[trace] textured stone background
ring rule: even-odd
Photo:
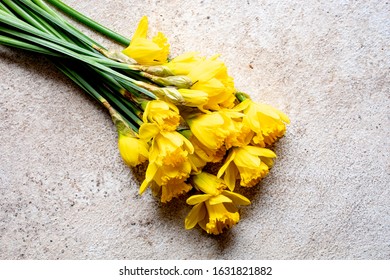
[[[279,158],[269,176],[256,188],[246,193],[253,203],[241,211],[242,221],[231,230],[217,237],[209,236],[198,229],[187,231],[183,229],[183,220],[189,209],[181,200],[163,206],[148,192],[141,197],[137,194],[139,183],[136,174],[124,165],[117,150],[116,133],[108,115],[43,57],[0,46],[0,155],[0,259],[390,259],[390,123],[389,119],[390,55],[390,4],[386,1],[269,1],[140,1],[118,0],[85,1],[65,0],[64,2],[120,33],[130,36],[142,14],[149,16],[152,34],[159,30],[166,34],[172,47],[172,56],[194,50],[206,55],[220,53],[236,83],[237,88],[250,94],[256,100],[271,104],[287,113],[292,121],[285,137],[274,147]],[[89,31],[85,31],[96,39],[111,47],[119,47]]]

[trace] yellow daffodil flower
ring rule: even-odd
[[[169,45],[166,38],[164,34],[160,32],[151,40],[147,39],[148,25],[148,20],[145,15],[140,21],[138,26],[133,36],[129,46],[123,50],[123,53],[128,56],[135,60],[140,64],[145,65],[154,65],[163,64],[167,62],[169,51]]]
[[[209,100],[208,94],[204,92],[199,90],[187,89],[178,89],[179,92],[182,96],[185,101],[184,105],[191,107],[197,107],[201,109],[208,103],[208,98]]]
[[[112,120],[115,125],[117,129],[118,135],[118,146],[120,154],[125,163],[131,167],[134,167],[148,160],[149,156],[149,147],[148,143],[144,139],[140,139],[137,133],[135,133],[125,120],[107,101],[108,100],[103,99],[102,101],[103,105],[107,108],[111,116]]]
[[[178,108],[174,105],[170,103],[160,100],[148,101],[143,115],[143,122],[148,124],[148,122],[157,124],[158,128],[163,131],[175,131],[178,126],[180,122],[181,117],[180,117]]]
[[[159,166],[166,165],[170,165],[174,166],[179,163],[186,161],[188,154],[192,154],[194,152],[194,148],[190,141],[178,132],[174,131],[175,132],[161,132],[155,136],[152,142],[151,147],[149,151],[149,161],[157,163]]]
[[[236,120],[232,119],[230,133],[226,139],[225,142],[226,149],[230,149],[232,147],[239,147],[248,145],[252,139],[254,135],[253,131],[246,125],[242,122],[242,118],[241,120]]]
[[[215,154],[224,145],[225,150],[235,147],[245,146],[249,144],[254,134],[250,128],[243,120],[244,114],[233,109],[224,109],[214,112],[207,112],[204,114],[197,114],[186,117],[186,120],[193,134],[200,143]],[[212,163],[216,161],[208,161]]]
[[[175,131],[168,132],[164,131],[160,131],[154,135],[151,141],[152,143],[149,152],[149,164],[146,173],[145,179],[141,185],[139,193],[143,193],[148,186],[153,186],[154,192],[161,191],[161,201],[166,202],[179,195],[190,190],[192,187],[184,182],[190,176],[192,169],[192,165],[189,160],[188,156],[194,152],[194,148],[189,140],[179,133]],[[143,124],[140,130],[140,137],[144,137]],[[147,137],[151,135],[146,132]]]
[[[226,149],[230,149],[232,147],[239,147],[248,145],[252,139],[254,134],[248,125],[244,121],[243,123],[243,118],[245,115],[234,108],[230,109],[223,109],[218,112],[224,116],[226,126],[229,133],[225,139],[225,145]]]
[[[183,135],[188,139],[189,139],[192,144],[194,148],[194,153],[188,155],[189,159],[192,164],[192,174],[196,174],[200,173],[203,167],[208,163],[213,163],[220,162],[223,158],[226,152],[225,146],[221,146],[219,149],[215,150],[210,149],[203,145],[193,134],[190,130],[184,130],[180,132]]]
[[[208,222],[204,221],[197,222],[207,233],[217,235],[222,233],[224,228],[230,228],[239,222],[240,216],[236,207],[232,203],[227,208],[224,203],[215,204],[211,204],[208,200],[204,204],[206,208],[206,212],[208,213]]]
[[[189,52],[178,56],[173,59],[168,63],[164,66],[168,68],[173,75],[188,75],[191,71],[191,70],[195,68],[197,64],[201,62],[201,61],[205,59],[197,55],[199,54],[195,52]]]
[[[194,195],[187,199],[187,203],[190,205],[194,205],[185,220],[185,229],[191,229],[198,224],[208,233],[216,235],[222,233],[225,228],[230,228],[239,222],[240,216],[238,212],[237,206],[242,205],[249,205],[250,201],[245,197],[239,194],[226,190],[227,186],[225,185],[224,181],[211,174],[203,172],[193,177],[194,186],[204,194]]]
[[[178,197],[183,194],[186,193],[192,189],[192,186],[186,183],[186,181],[190,174],[191,170],[191,165],[188,160],[183,162],[175,165],[176,166],[168,165],[159,166],[154,163],[149,164],[148,168],[146,172],[146,178],[144,182],[150,181],[149,186],[151,187],[153,195],[160,197],[161,202],[165,203],[170,201],[174,198]],[[145,184],[139,189],[141,194],[145,189],[140,189],[145,188],[148,186]]]
[[[220,178],[224,174],[224,179],[230,190],[234,191],[236,180],[241,178],[240,185],[246,187],[251,187],[255,185],[268,174],[269,170],[273,164],[273,159],[277,155],[269,149],[252,146],[247,146],[243,147],[231,148],[225,162],[218,172],[217,177]]]
[[[134,167],[148,160],[149,150],[148,152],[149,146],[146,142],[142,140],[137,137],[129,135],[125,135],[118,133],[118,146],[120,154],[125,163],[130,166]]]
[[[235,90],[234,85],[233,78],[229,76],[228,77],[226,65],[215,57],[204,60],[196,65],[187,75],[193,82],[191,89],[205,91],[209,96],[208,103],[204,107],[204,109],[218,110],[221,108],[230,108],[234,106],[235,97],[234,94]]]
[[[233,78],[227,74],[227,69],[224,63],[218,59],[217,55],[210,58],[206,58],[198,56],[197,53],[187,53],[177,57],[165,65],[170,71],[176,75],[187,75],[192,81],[192,85],[189,89],[206,93],[208,97],[207,99],[207,103],[201,106],[201,109],[217,110],[221,108],[230,108],[234,106],[235,97],[234,94],[235,90],[234,85]]]
[[[196,137],[192,134],[190,138],[190,141],[194,147],[194,154],[195,154],[200,158],[207,163],[215,163],[220,162],[223,158],[226,152],[226,149],[224,145],[221,146],[217,149],[211,149],[202,144]]]
[[[225,115],[218,112],[211,112],[213,113],[199,114],[193,115],[186,118],[186,121],[190,128],[193,134],[203,145],[209,149],[213,150],[217,150],[221,148],[224,144],[225,139],[229,134],[229,129],[230,121]]]
[[[245,99],[240,105],[243,109],[245,116],[243,121],[248,125],[255,134],[252,140],[254,144],[264,147],[268,145],[272,145],[276,140],[282,137],[285,133],[286,129],[286,125],[290,122],[288,117],[282,112],[276,109],[269,105],[254,102],[249,99]]]

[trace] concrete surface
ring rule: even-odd
[[[0,259],[390,259],[390,123],[389,119],[390,55],[390,4],[386,1],[251,1],[138,1],[120,0],[85,1],[65,0],[68,4],[115,30],[129,36],[142,15],[149,16],[152,33],[161,30],[168,36],[173,56],[195,49],[205,55],[220,53],[236,83],[237,88],[250,93],[255,100],[266,102],[286,112],[292,120],[285,137],[276,145],[277,161],[269,176],[257,188],[245,193],[254,202],[241,210],[242,220],[236,227],[219,237],[209,236],[198,229],[186,231],[182,222],[189,209],[181,200],[163,206],[148,192],[141,197],[137,194],[139,185],[138,176],[124,165],[117,150],[116,133],[107,114],[44,58],[21,51],[0,46],[0,142]],[[115,45],[88,31],[93,36],[109,46]]]

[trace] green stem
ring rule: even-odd
[[[64,64],[57,61],[55,64],[57,68],[67,76],[74,82],[79,86],[89,95],[97,101],[100,102],[104,101],[104,99],[97,91],[93,90],[90,90],[93,88],[89,86],[86,86],[86,83],[84,82],[76,76],[74,71],[70,70],[70,68],[64,65]]]
[[[235,95],[237,99],[241,102],[242,102],[247,99],[249,98],[248,95],[242,92],[236,92]]]
[[[93,45],[96,45],[104,49],[104,47],[99,44],[83,33],[77,29],[67,22],[62,18],[45,3],[43,1],[39,0],[32,0],[34,3],[51,16],[64,23],[67,27],[67,28],[72,29],[73,34],[77,34],[77,38],[87,46],[88,46],[91,50]]]
[[[99,76],[100,76],[99,79],[102,78],[112,91],[118,93],[122,96],[123,100],[122,100],[136,115],[140,116],[143,112],[135,105],[131,102],[138,102],[134,100],[139,96],[134,97],[135,94],[128,93],[126,89],[124,88],[111,76],[102,71],[96,71]],[[132,100],[130,102],[129,97],[126,93],[127,93],[132,96]],[[92,69],[95,70],[97,69]]]
[[[120,103],[117,99],[107,101],[105,97],[104,97],[85,79],[75,71],[63,64],[57,62],[56,64],[59,69],[79,86],[92,97],[95,99],[108,109],[106,103],[110,104],[109,101],[115,103],[115,104]],[[138,126],[143,123],[140,120],[136,115],[126,108],[125,109],[125,116],[122,116],[126,122],[134,131],[138,132],[138,127],[128,120],[126,119],[129,118],[135,120]],[[101,87],[99,90],[101,92],[107,91]]]
[[[3,0],[4,3],[11,9],[28,23],[40,30],[44,32],[45,32],[49,31],[34,18],[22,8],[16,4],[12,1],[8,0]]]
[[[106,72],[113,75],[120,84],[124,84],[136,90],[141,92],[147,96],[151,98],[156,99],[155,95],[149,91],[143,88],[136,85],[137,81],[108,67],[104,65],[100,60],[96,61],[92,58],[90,56],[78,53],[70,49],[55,43],[19,32],[9,29],[0,27],[0,31],[16,36],[25,40],[31,41],[36,44],[53,50],[64,54],[68,56],[84,62],[98,69]],[[66,43],[56,38],[49,38],[52,39],[57,39],[61,45]],[[0,10],[0,19],[6,19],[6,17],[2,17],[2,14]],[[70,47],[74,48],[77,46],[70,44]],[[11,23],[16,21],[11,20]],[[46,32],[42,34],[47,35]],[[81,50],[85,51],[84,49]]]
[[[68,6],[61,1],[55,0],[48,0],[46,1],[50,3],[54,6],[61,10],[68,15],[72,17],[78,21],[108,37],[121,44],[125,46],[127,46],[130,44],[130,40],[127,38],[105,27],[93,20],[87,17],[79,12]]]
[[[86,39],[86,36],[80,36],[80,33],[73,28],[69,28],[69,25],[65,22],[61,20],[58,19],[58,17],[54,17],[49,13],[35,4],[30,0],[18,0],[21,2],[25,5],[27,6],[35,12],[59,28],[67,31],[68,33],[77,38],[86,45],[90,47],[92,47],[90,39]]]
[[[63,21],[63,19],[54,11],[50,8],[47,4],[40,0],[31,0],[42,9],[44,10],[52,16],[59,20]]]
[[[132,113],[131,109],[127,108],[124,103],[115,96],[109,91],[105,88],[100,88],[100,90],[110,102],[116,106],[122,112],[132,120],[139,126],[141,126],[143,123],[139,117],[133,112]]]
[[[7,14],[13,15],[13,14],[4,4],[0,2],[0,10],[4,10],[2,11],[9,13]]]
[[[44,54],[52,56],[63,57],[63,56],[55,52],[49,50],[45,48],[28,43],[17,40],[4,36],[0,35],[0,44],[1,44],[26,50]]]
[[[1,10],[0,11],[0,22],[6,24],[22,31],[22,32],[26,32],[44,39],[72,50],[82,54],[89,55],[101,58],[104,56],[95,52],[90,51],[84,48],[80,47],[73,43],[68,42],[60,39],[52,35],[53,34],[46,33],[30,25],[25,22],[14,17]]]
[[[49,33],[57,37],[57,38],[71,42],[71,40],[64,34],[59,32],[55,29],[49,24],[41,17],[37,16],[34,12],[23,5],[18,5],[8,0],[4,0],[4,2],[8,5],[23,19],[28,23],[35,27],[36,28],[44,32]]]

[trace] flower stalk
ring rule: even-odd
[[[82,23],[96,31],[112,39],[122,45],[127,46],[130,44],[130,40],[127,38],[121,35],[91,19],[77,11],[65,4],[61,1],[55,0],[46,0],[54,6],[81,23]]]

